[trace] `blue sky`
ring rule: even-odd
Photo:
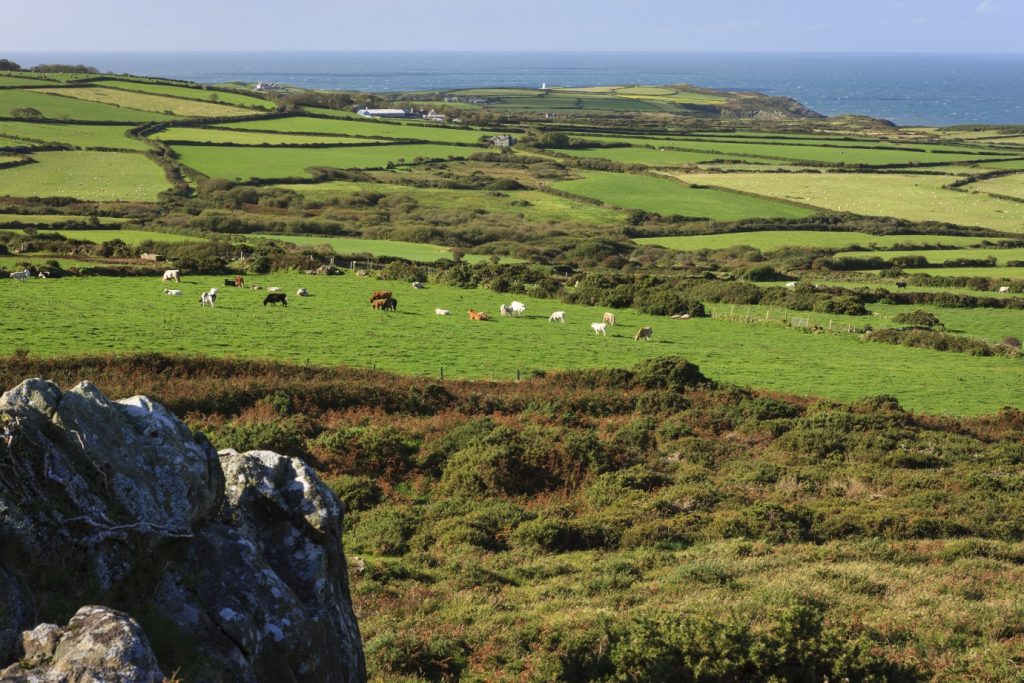
[[[1024,0],[503,0],[88,0],[7,0],[0,21],[0,51],[241,50],[484,50],[864,52],[1024,52]]]

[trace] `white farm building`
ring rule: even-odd
[[[404,118],[408,116],[408,113],[402,109],[359,109],[357,112],[358,115],[369,118]]]

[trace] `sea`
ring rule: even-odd
[[[266,81],[308,88],[381,92],[435,90],[475,87],[569,87],[640,84],[691,84],[711,88],[790,96],[823,115],[860,114],[889,120],[901,125],[1024,124],[1024,54],[898,54],[551,52],[394,52],[51,52],[1,54],[26,66],[49,62],[88,64],[105,72],[157,76],[206,83]]]

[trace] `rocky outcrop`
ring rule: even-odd
[[[359,634],[350,601],[342,542],[342,506],[304,462],[267,451],[218,454],[201,434],[194,434],[162,406],[140,396],[113,402],[87,381],[64,393],[52,382],[30,379],[0,397],[0,668],[7,667],[0,680],[111,680],[160,680],[159,671],[178,672],[185,681],[362,681],[366,677]],[[95,669],[93,677],[75,673]]]

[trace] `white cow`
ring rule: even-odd
[[[615,324],[615,314],[608,312],[603,313],[603,323],[607,325],[614,326]]]
[[[301,297],[305,297],[309,296],[308,290],[305,288],[301,288],[297,290],[297,296]]]
[[[795,289],[797,286],[797,282],[791,282],[793,281],[785,283],[785,287],[791,289]]]
[[[512,301],[510,305],[511,310],[513,315],[521,316],[525,312],[526,308],[525,304],[517,301]]]
[[[281,291],[281,287],[271,286],[266,288],[268,292],[279,292]]]
[[[1006,293],[1010,292],[1010,287],[1008,286],[1000,286],[998,290],[999,293]]]
[[[636,334],[634,339],[639,342],[640,338],[650,342],[653,332],[652,327],[642,327]]]
[[[512,316],[512,308],[504,303],[499,306],[500,316]]]
[[[412,287],[415,289],[423,289],[424,287],[423,283],[417,281],[412,283]]]
[[[200,300],[201,306],[205,307],[206,306],[214,307],[218,291],[217,288],[211,288],[210,290],[201,294]]]
[[[442,316],[446,316],[450,314],[450,313],[449,309],[435,308],[435,314],[438,315]]]
[[[164,289],[163,292],[165,295],[172,296],[182,296],[182,290],[174,289]]]
[[[176,282],[180,282],[181,273],[180,269],[172,269],[168,270],[165,270],[162,277],[162,281],[167,282],[172,280]]]
[[[554,311],[549,317],[549,322],[553,322],[557,321],[564,324],[565,320],[565,311]]]
[[[14,272],[10,274],[10,277],[20,282],[24,282],[28,280],[31,275],[31,271],[27,268],[21,271]]]
[[[592,329],[595,333],[595,335],[599,335],[606,336],[607,323],[602,322],[600,323],[592,323],[591,326]]]

